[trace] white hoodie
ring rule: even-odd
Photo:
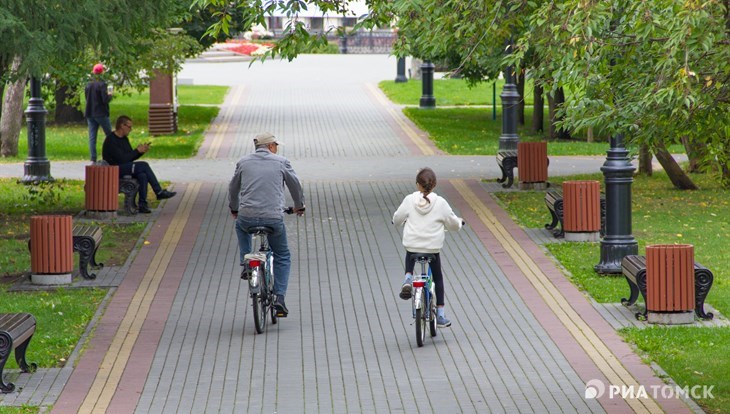
[[[460,230],[462,223],[462,219],[456,216],[447,201],[433,192],[428,194],[429,204],[423,197],[422,193],[417,191],[407,196],[398,208],[393,217],[393,223],[397,226],[404,225],[402,242],[407,251],[418,253],[438,253],[443,246],[445,237],[445,229],[456,231]]]

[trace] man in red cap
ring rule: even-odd
[[[98,63],[93,67],[91,81],[86,85],[85,92],[86,101],[85,114],[88,126],[89,138],[90,159],[93,163],[97,161],[97,133],[100,126],[103,130],[105,135],[111,134],[112,130],[110,119],[110,115],[109,102],[111,101],[113,92],[112,88],[108,86],[101,76],[105,72],[104,64]]]

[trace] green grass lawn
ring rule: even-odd
[[[133,146],[139,143],[151,141],[153,146],[145,158],[188,158],[196,154],[202,142],[204,133],[210,123],[217,115],[219,111],[218,105],[222,103],[228,88],[219,86],[206,86],[180,85],[178,88],[180,105],[178,109],[178,132],[172,135],[160,136],[150,136],[147,128],[148,118],[149,92],[145,91],[128,96],[116,96],[110,105],[112,125],[119,115],[128,115],[133,119],[134,128],[129,138]],[[88,132],[86,124],[66,125],[55,125],[49,120],[46,129],[46,154],[49,160],[85,160],[89,158],[88,143]],[[0,162],[15,162],[24,161],[28,155],[27,140],[27,132],[24,125],[20,135],[17,157],[0,158]],[[103,142],[103,132],[100,128],[97,143],[99,155]]]
[[[725,315],[730,315],[730,255],[727,255],[727,242],[730,238],[730,192],[722,189],[712,177],[693,175],[693,180],[702,188],[697,191],[679,191],[674,189],[662,171],[650,177],[637,176],[632,186],[632,216],[633,234],[639,245],[639,253],[644,254],[646,245],[659,244],[687,243],[695,246],[695,259],[710,269],[716,278],[706,301]],[[626,328],[620,332],[630,342],[636,345],[646,358],[655,361],[681,386],[714,385],[714,399],[697,401],[710,412],[730,412],[730,357],[730,328],[664,327],[653,327],[649,329]],[[629,288],[623,276],[600,276],[593,271],[593,266],[600,261],[600,243],[556,243],[545,246],[567,270],[569,279],[598,302],[616,303],[629,295]],[[494,193],[498,200],[519,224],[528,228],[538,228],[549,222],[549,214],[544,204],[544,192],[521,191]],[[600,174],[571,177],[550,177],[551,184],[558,185],[568,179],[594,179],[604,183]]]
[[[438,148],[452,155],[493,155],[497,152],[500,134],[502,130],[501,113],[501,108],[498,108],[497,120],[492,120],[491,109],[481,108],[445,108],[424,110],[418,108],[406,107],[403,111],[419,128],[427,132]],[[605,155],[609,145],[605,142],[598,142],[590,143],[580,140],[556,140],[548,142],[548,155]],[[536,135],[530,132],[528,127],[518,127],[519,139],[524,142],[545,140],[541,133]],[[532,108],[528,106],[525,110],[525,117],[531,120]]]
[[[496,95],[496,105],[501,105],[500,95],[504,85],[504,79],[496,80],[496,91],[495,87],[495,81],[489,81],[477,84],[470,88],[466,81],[462,79],[434,79],[433,92],[437,106],[484,105],[492,105]],[[422,92],[422,86],[421,81],[411,79],[405,83],[395,83],[395,81],[381,81],[378,87],[395,103],[405,105],[418,105]],[[525,87],[526,105],[533,105],[532,81],[528,81]]]

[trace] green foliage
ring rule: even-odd
[[[34,203],[39,202],[43,204],[54,204],[59,201],[61,196],[60,193],[63,189],[63,181],[54,182],[45,181],[35,182],[26,185],[27,193],[22,196],[29,203]]]

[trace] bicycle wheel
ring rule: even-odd
[[[426,328],[426,314],[427,310],[425,304],[425,297],[421,294],[421,304],[420,308],[416,309],[416,318],[415,322],[416,328],[416,338],[418,347],[422,347],[424,345]]]
[[[430,319],[429,323],[430,333],[431,337],[435,337],[437,335],[436,324],[436,320],[437,316],[435,299],[432,294],[431,296],[430,305]]]
[[[263,293],[253,294],[252,297],[252,304],[253,308],[254,324],[256,332],[260,334],[263,333],[266,321],[266,300],[266,294],[262,292]],[[261,272],[261,267],[252,269],[252,278],[258,276],[253,273],[256,272]]]

